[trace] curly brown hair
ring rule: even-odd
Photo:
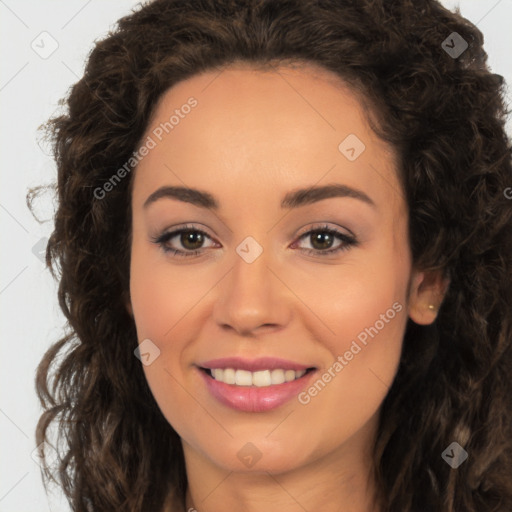
[[[58,170],[58,209],[45,260],[55,278],[60,273],[58,300],[70,330],[47,351],[37,370],[37,393],[45,410],[36,427],[37,444],[48,441],[52,424],[64,446],[57,467],[44,472],[45,485],[51,480],[61,485],[74,511],[161,511],[172,495],[174,506],[184,507],[187,480],[180,438],[161,413],[148,386],[139,360],[133,354],[138,342],[133,318],[128,312],[131,229],[131,172],[100,201],[94,194],[132,156],[163,93],[178,82],[206,70],[219,69],[238,61],[268,68],[283,62],[312,62],[337,74],[360,96],[376,133],[395,148],[399,157],[398,171],[409,210],[409,240],[416,267],[441,270],[451,283],[435,323],[424,327],[408,320],[399,370],[381,408],[379,428],[373,451],[379,509],[383,512],[511,512],[512,500],[512,204],[504,192],[512,185],[512,148],[505,129],[504,79],[487,68],[482,33],[469,21],[432,0],[154,0],[119,20],[116,26],[90,53],[83,77],[69,91],[65,113],[47,122]],[[468,460],[455,470],[445,463],[440,454],[455,440],[470,454]],[[460,56],[449,55],[442,43],[455,32],[469,44]]]

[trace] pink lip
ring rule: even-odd
[[[311,365],[305,365],[296,363],[291,361],[278,358],[268,357],[263,357],[252,360],[243,359],[238,357],[228,357],[226,358],[220,358],[199,363],[196,365],[203,368],[212,369],[217,368],[221,369],[228,368],[239,369],[253,372],[257,371],[278,369],[299,371],[314,367]]]
[[[247,386],[240,386],[232,385],[217,381],[204,371],[198,368],[198,371],[204,380],[207,387],[210,392],[218,401],[227,406],[240,411],[249,412],[263,412],[279,407],[295,397],[309,384],[312,378],[317,372],[313,371],[307,373],[300,378],[290,382],[265,387]],[[216,369],[220,366],[214,366]]]

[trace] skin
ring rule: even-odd
[[[408,215],[395,165],[396,154],[370,130],[357,97],[337,76],[311,65],[279,67],[266,72],[240,64],[195,76],[172,87],[161,97],[144,139],[192,96],[199,102],[139,163],[134,176],[132,203],[133,220],[129,309],[135,320],[139,342],[148,338],[160,349],[160,355],[143,370],[162,413],[182,438],[188,479],[187,506],[202,512],[237,510],[256,512],[319,510],[353,512],[378,511],[371,503],[371,446],[376,434],[379,409],[397,371],[407,317],[422,325],[433,322],[437,313],[427,305],[439,306],[447,286],[436,273],[418,271],[412,264],[407,232]],[[305,406],[294,398],[279,408],[261,413],[240,412],[223,405],[211,396],[194,364],[225,356],[257,357],[274,356],[317,367],[320,375],[350,348],[352,341],[397,302],[403,307],[322,390]],[[293,189],[336,183],[363,191],[374,203],[374,207],[354,197],[333,197],[295,209],[280,209],[281,198]],[[220,205],[217,213],[173,198],[161,198],[144,209],[143,203],[158,188],[172,185],[197,188],[215,195]],[[167,253],[150,238],[186,225],[206,231],[205,241],[182,245],[179,234],[166,244],[183,251],[199,248],[203,253],[183,259]],[[344,244],[336,237],[325,246],[303,233],[325,225],[356,237],[359,244],[323,257],[321,252]],[[354,162],[349,161],[337,147],[350,134],[355,134],[367,147]],[[250,265],[235,250],[248,235],[255,239],[264,252]],[[249,469],[236,455],[248,441],[257,447],[262,458]],[[316,254],[306,254],[305,249],[316,249]]]

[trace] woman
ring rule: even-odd
[[[474,25],[435,2],[322,0],[316,1],[153,0],[126,18],[91,52],[84,75],[69,92],[67,113],[49,122],[58,166],[59,204],[46,262],[60,267],[59,302],[72,330],[48,351],[38,369],[37,389],[45,410],[37,427],[37,443],[44,442],[53,423],[66,443],[56,476],[75,511],[296,510],[483,512],[512,510],[512,296],[512,210],[506,192],[511,182],[511,146],[504,129],[503,79],[487,69],[482,35]]]

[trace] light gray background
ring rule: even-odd
[[[81,76],[86,58],[95,40],[104,36],[118,18],[129,13],[139,2],[132,0],[79,0],[31,1],[0,0],[0,128],[1,132],[0,223],[1,232],[0,299],[0,335],[2,352],[0,375],[0,512],[70,511],[58,490],[47,499],[42,485],[39,467],[30,455],[35,448],[34,430],[40,413],[34,385],[35,369],[46,349],[61,336],[64,320],[57,303],[57,287],[37,254],[37,249],[44,249],[44,239],[51,234],[52,222],[37,224],[24,204],[27,188],[51,182],[55,179],[55,167],[45,148],[37,143],[37,127],[59,110],[58,101]],[[443,4],[452,10],[458,4],[463,15],[477,25],[485,36],[485,46],[492,70],[504,76],[508,83],[512,84],[512,26],[512,0],[443,0]],[[54,212],[50,193],[37,203],[40,217],[49,220]],[[43,53],[52,50],[52,44],[59,45],[49,57]],[[512,133],[512,119],[508,118],[508,133]],[[509,90],[508,99],[510,109],[512,95]],[[46,30],[51,36],[41,35]]]

